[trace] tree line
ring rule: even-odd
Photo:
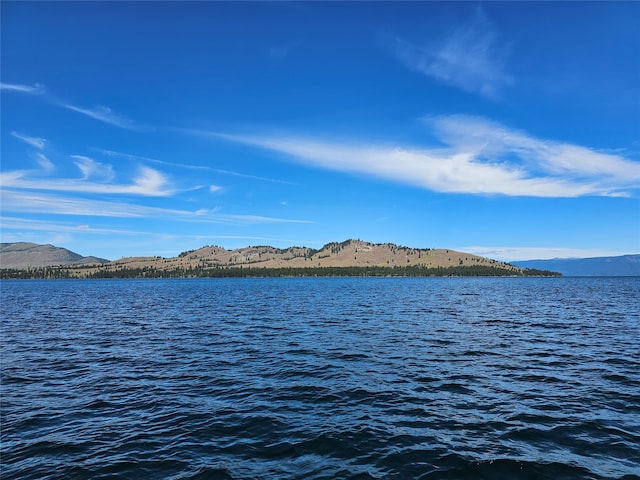
[[[76,278],[235,278],[262,277],[383,277],[387,276],[404,277],[445,277],[450,276],[471,277],[512,276],[562,276],[559,273],[535,269],[514,270],[498,266],[484,265],[437,267],[429,267],[422,265],[410,265],[408,266],[358,266],[336,267],[308,267],[250,268],[219,266],[211,267],[198,266],[185,268],[167,269],[159,269],[152,267],[119,268],[115,270],[107,269],[90,270],[77,266],[71,267],[65,266],[22,269],[0,269],[0,279],[53,279]]]

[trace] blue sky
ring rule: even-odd
[[[1,2],[1,242],[25,241],[56,244],[84,254],[114,259],[131,255],[173,256],[185,250],[213,244],[229,248],[253,245],[318,247],[328,242],[353,238],[418,247],[451,248],[507,260],[640,253],[640,3],[364,2]]]

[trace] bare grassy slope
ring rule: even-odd
[[[85,257],[69,250],[51,245],[41,245],[25,242],[20,242],[16,243],[4,243],[0,244],[0,268],[18,268],[41,267],[63,265],[89,264],[96,263],[101,264],[109,262],[108,260],[92,257]]]
[[[104,266],[110,268],[140,268],[149,267],[161,270],[184,269],[201,267],[208,268],[218,266],[252,268],[275,268],[290,267],[294,268],[315,267],[324,267],[383,266],[387,267],[421,265],[428,267],[473,266],[495,266],[519,271],[517,267],[467,253],[446,249],[418,249],[398,246],[390,243],[375,244],[359,240],[348,240],[340,243],[330,243],[318,250],[302,247],[293,247],[282,249],[266,246],[247,247],[233,250],[228,250],[215,246],[209,246],[188,252],[183,252],[180,256],[172,258],[148,257],[132,257],[119,259]]]

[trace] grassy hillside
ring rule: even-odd
[[[229,250],[216,246],[208,246],[195,250],[184,252],[173,258],[151,257],[129,257],[102,264],[84,265],[71,265],[24,268],[19,271],[2,270],[3,278],[43,278],[60,277],[64,278],[111,277],[188,277],[211,276],[279,276],[322,275],[405,275],[412,276],[435,275],[508,275],[545,274],[537,271],[526,271],[516,266],[466,253],[447,249],[420,249],[404,247],[389,243],[375,244],[359,240],[348,240],[339,243],[334,242],[317,249],[294,247],[280,249],[268,246],[258,246]]]

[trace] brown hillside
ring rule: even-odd
[[[467,253],[446,249],[420,249],[404,247],[389,243],[375,244],[359,240],[349,240],[339,243],[329,243],[319,250],[303,247],[291,247],[284,250],[268,246],[258,246],[229,250],[215,246],[208,246],[192,251],[184,252],[177,257],[170,258],[152,257],[132,257],[119,259],[101,267],[106,270],[114,270],[120,268],[142,268],[146,267],[162,270],[185,269],[201,267],[208,268],[218,266],[252,268],[279,268],[283,267],[302,268],[306,267],[401,266],[423,265],[427,267],[484,266],[493,266],[511,269],[517,272],[518,268],[504,263]]]

